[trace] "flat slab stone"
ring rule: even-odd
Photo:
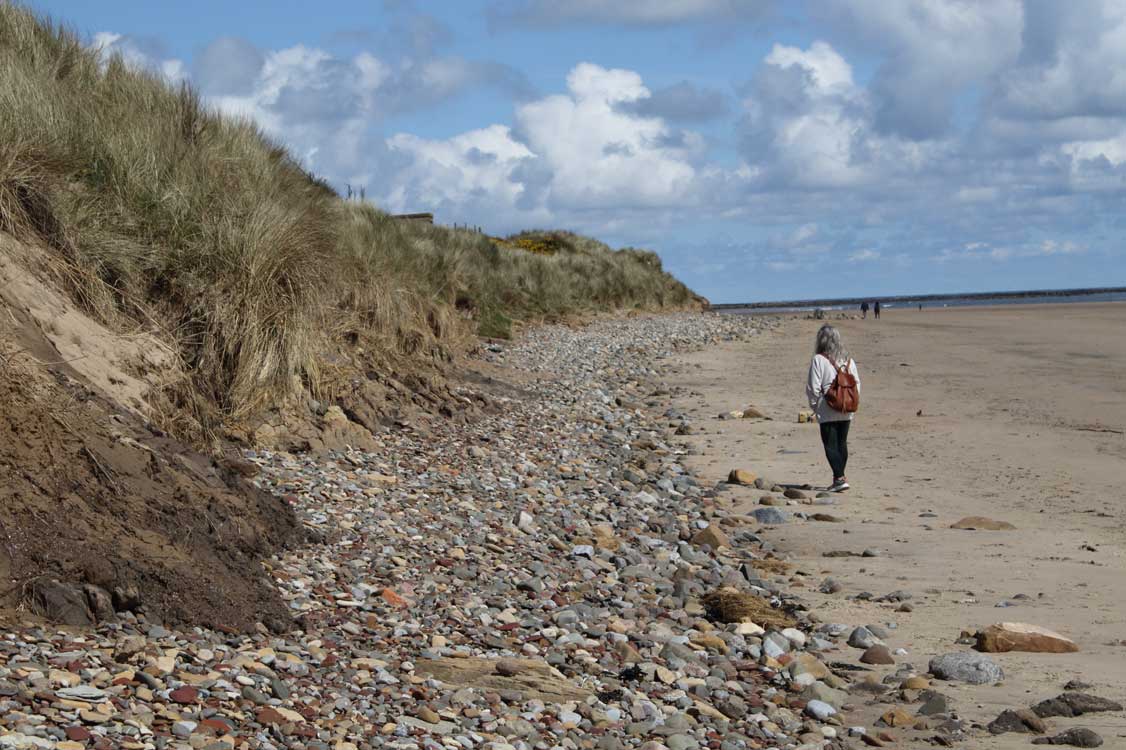
[[[576,685],[547,663],[539,660],[505,658],[505,675],[497,671],[500,660],[474,657],[464,658],[443,658],[423,659],[416,662],[416,672],[460,688],[468,687],[498,691],[517,691],[529,698],[553,702],[581,701],[592,695],[592,691]],[[514,673],[512,668],[517,665],[521,668]]]
[[[1009,522],[996,520],[981,516],[969,516],[959,520],[949,527],[953,529],[970,530],[988,530],[992,531],[1007,530],[1015,530],[1015,526]]]

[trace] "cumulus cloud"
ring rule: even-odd
[[[1050,120],[1079,117],[1126,117],[1126,6],[1114,0],[1100,0],[1080,3],[1027,3],[1024,46],[1017,64],[1001,72],[994,86],[995,108],[997,113],[1010,118]]]
[[[647,0],[643,2],[622,2],[618,0],[569,0],[563,3],[552,0],[508,0],[492,4],[489,13],[494,20],[501,23],[531,26],[550,26],[581,23],[603,23],[632,26],[659,26],[695,21],[727,21],[758,18],[774,7],[774,0]]]
[[[743,155],[755,168],[758,181],[768,187],[794,186],[819,190],[869,184],[875,180],[919,169],[931,155],[932,148],[879,134],[874,126],[870,93],[854,81],[851,65],[828,43],[816,40],[807,49],[775,44],[747,88],[741,136]]]
[[[528,147],[514,139],[509,128],[498,124],[485,128],[467,132],[446,140],[431,140],[404,133],[397,134],[387,141],[391,149],[407,157],[384,199],[393,210],[404,211],[424,207],[443,210],[447,215],[466,216],[475,212],[494,211],[499,207],[510,209],[518,204],[525,190],[521,168],[536,157]]]
[[[637,72],[582,63],[573,68],[567,78],[567,92],[529,101],[516,108],[513,129],[497,125],[442,140],[425,140],[401,133],[388,140],[392,149],[411,156],[410,166],[400,171],[387,198],[395,208],[420,205],[457,207],[466,197],[479,196],[504,212],[523,212],[529,219],[571,212],[651,209],[682,206],[693,201],[698,172],[694,162],[704,150],[700,135],[672,129],[662,118],[631,114],[625,106],[651,96]]]
[[[919,0],[907,3],[878,0],[831,0],[821,7],[837,27],[883,57],[870,86],[874,113],[874,125],[879,131],[913,139],[928,139],[942,136],[951,130],[955,104],[969,85],[983,81],[1013,62],[1022,48],[1023,10],[1021,0]]]

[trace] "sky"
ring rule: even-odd
[[[363,188],[367,199],[392,212],[433,211],[438,223],[476,225],[493,235],[556,227],[589,234],[617,247],[643,247],[659,252],[667,269],[714,302],[1126,285],[1126,39],[1126,0],[450,0],[329,0],[317,4],[287,0],[199,0],[192,2],[32,0],[30,6],[73,28],[92,46],[196,87],[212,107],[253,121],[341,191]]]

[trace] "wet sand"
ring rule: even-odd
[[[795,520],[764,532],[803,572],[790,585],[805,586],[814,612],[825,622],[897,624],[888,645],[910,651],[900,659],[924,673],[931,656],[969,648],[955,643],[961,633],[1002,621],[1038,624],[1074,639],[1082,650],[1072,654],[1005,653],[993,656],[1006,672],[998,687],[937,683],[968,722],[987,723],[1004,709],[1025,707],[1061,692],[1064,683],[1076,677],[1094,685],[1090,692],[1122,702],[1126,697],[1126,337],[1126,304],[1075,304],[950,310],[887,310],[881,320],[834,320],[861,369],[862,409],[852,427],[847,475],[854,488],[829,508],[792,507],[788,510],[827,511],[845,519],[844,524]],[[670,380],[680,393],[677,404],[700,429],[684,439],[695,450],[686,463],[705,480],[722,481],[732,467],[746,468],[781,483],[827,484],[830,478],[815,425],[797,423],[814,335],[821,321],[789,319],[749,343],[732,344],[683,357]],[[1056,729],[1085,725],[1102,734],[1106,747],[1126,747],[1126,713],[1051,720]],[[898,588],[913,593],[914,612],[898,613],[893,605],[852,599],[860,591],[880,596]],[[948,528],[970,514],[1013,523],[1014,531],[965,531]],[[735,486],[721,496],[734,513],[755,508],[763,491]],[[1028,748],[1029,735],[980,735],[971,741],[974,748]],[[718,420],[715,415],[754,404],[774,420]],[[824,551],[881,549],[876,558],[826,558]],[[817,584],[828,575],[844,584],[842,593],[818,594]],[[861,710],[869,720],[890,705]],[[855,661],[861,652],[844,647],[846,658]]]

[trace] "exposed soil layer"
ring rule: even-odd
[[[27,607],[50,619],[76,625],[113,616],[113,610],[140,610],[150,620],[246,631],[260,622],[275,630],[292,623],[262,566],[262,559],[301,536],[301,527],[287,503],[253,487],[238,470],[252,470],[233,460],[222,465],[192,451],[145,422],[136,411],[114,404],[60,353],[27,307],[0,293],[0,511],[0,604],[6,607]]]

